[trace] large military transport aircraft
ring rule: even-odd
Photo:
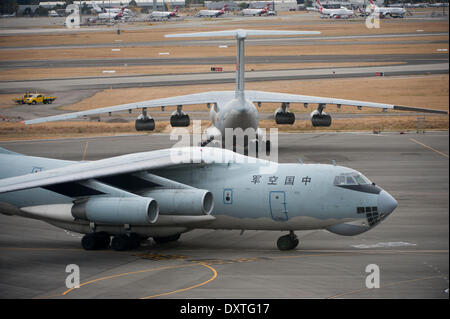
[[[277,245],[280,250],[294,249],[300,242],[293,231],[323,229],[342,235],[356,235],[370,230],[391,214],[397,206],[396,200],[384,190],[353,169],[334,165],[312,164],[281,164],[238,154],[227,149],[206,147],[176,148],[131,154],[89,162],[76,162],[27,156],[0,148],[0,213],[41,220],[63,229],[84,234],[81,245],[87,250],[112,248],[117,251],[136,248],[143,238],[151,237],[158,243],[178,240],[180,234],[196,229],[272,230],[290,232],[278,239]]]
[[[311,113],[311,119],[313,126],[331,126],[331,116],[323,111],[327,104],[336,104],[339,108],[343,105],[354,106],[360,109],[364,107],[378,108],[386,111],[390,109],[448,114],[447,111],[429,109],[353,100],[280,93],[246,90],[244,88],[244,41],[249,36],[311,35],[321,33],[316,31],[299,31],[245,30],[239,29],[237,30],[204,32],[166,35],[166,37],[235,37],[237,41],[237,51],[236,82],[235,91],[215,91],[158,99],[88,110],[29,120],[24,123],[29,124],[65,120],[97,114],[131,110],[138,108],[142,108],[142,114],[136,119],[135,126],[137,130],[150,131],[155,128],[155,122],[146,112],[151,108],[174,106],[178,108],[171,114],[170,121],[172,127],[184,127],[190,125],[190,118],[182,109],[183,105],[205,104],[210,109],[210,120],[212,124],[206,131],[205,137],[202,146],[224,137],[226,128],[235,129],[239,128],[243,130],[252,129],[256,132],[256,145],[260,142],[265,142],[265,133],[258,129],[258,112],[255,104],[261,107],[261,103],[280,103],[280,107],[275,112],[275,120],[278,125],[294,124],[296,115],[288,110],[291,103],[301,103],[307,108],[309,104],[317,104],[317,109]],[[267,144],[263,144],[263,146],[267,149]]]

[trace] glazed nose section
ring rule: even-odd
[[[382,190],[379,195],[378,202],[378,209],[380,213],[386,214],[390,214],[397,208],[398,204],[398,202],[387,192],[383,190]]]

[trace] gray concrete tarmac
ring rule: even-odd
[[[281,252],[276,247],[276,240],[283,232],[255,231],[234,231],[194,230],[181,236],[178,242],[157,246],[150,238],[140,249],[124,252],[106,251],[85,251],[80,248],[80,235],[67,232],[39,221],[0,215],[0,297],[5,298],[443,298],[448,299],[449,250],[449,137],[448,132],[435,132],[399,134],[339,133],[279,134],[279,162],[295,162],[300,158],[306,163],[330,163],[335,159],[339,165],[351,167],[360,171],[389,192],[398,200],[399,206],[391,216],[373,230],[354,237],[338,236],[325,231],[298,232],[301,243],[295,251]],[[0,142],[0,146],[26,154],[74,160],[80,160],[85,149],[87,161],[129,153],[165,148],[174,144],[165,133],[95,138]],[[81,288],[68,290],[65,286],[67,264],[79,264],[81,275]],[[371,263],[380,267],[380,288],[366,289],[366,267]]]

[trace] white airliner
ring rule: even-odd
[[[116,12],[111,12],[99,13],[97,17],[100,20],[120,20],[124,15],[123,13],[125,8],[122,8],[119,12],[115,13]]]
[[[223,8],[219,10],[200,10],[198,14],[195,16],[200,17],[218,17],[224,14],[225,14],[226,9],[227,5],[225,3],[223,7]]]
[[[379,14],[382,18],[390,16],[394,18],[403,18],[407,11],[403,8],[395,7],[379,7],[371,0],[369,0],[371,4],[366,7],[366,14],[373,14],[371,13]]]
[[[280,107],[275,112],[275,122],[280,125],[292,125],[295,121],[295,114],[289,111],[290,103],[301,103],[307,108],[309,104],[316,104],[318,108],[311,113],[311,119],[313,126],[331,126],[331,116],[323,111],[327,104],[336,104],[339,109],[342,105],[353,106],[359,108],[364,107],[377,108],[385,111],[390,109],[426,112],[442,114],[449,114],[445,111],[394,105],[390,104],[324,97],[307,96],[303,95],[246,90],[244,88],[244,41],[248,36],[313,35],[321,34],[316,31],[248,30],[239,29],[235,30],[174,34],[165,35],[169,38],[180,37],[190,38],[195,37],[235,37],[237,42],[236,86],[234,91],[214,91],[150,100],[139,102],[69,113],[25,121],[24,124],[30,124],[71,119],[98,114],[120,111],[130,111],[134,109],[142,109],[142,113],[135,122],[136,130],[141,131],[150,131],[155,129],[155,121],[147,113],[148,109],[164,108],[171,106],[177,107],[170,117],[171,127],[185,127],[190,125],[190,118],[182,109],[183,105],[192,105],[205,104],[210,110],[210,120],[212,125],[206,129],[203,145],[223,140],[227,129],[255,130],[256,139],[252,143],[264,142],[265,147],[270,147],[270,143],[266,143],[263,131],[258,128],[258,113],[257,108],[263,103],[280,103]]]
[[[243,9],[242,11],[242,15],[247,16],[259,16],[267,14],[269,11],[270,3],[267,3],[265,7],[260,9]]]
[[[319,0],[316,0],[317,3],[319,7],[319,11],[322,15],[327,16],[330,18],[338,18],[343,19],[348,18],[354,15],[354,14],[353,10],[350,10],[344,7],[342,7],[338,9],[327,9],[323,7]]]
[[[174,17],[178,17],[178,7],[177,5],[173,11],[153,11],[148,17],[151,19],[168,19]]]
[[[106,19],[106,17],[115,16],[122,11],[122,15],[125,16],[131,15],[132,11],[126,8],[127,7],[115,8],[101,8],[96,2],[92,1],[91,3],[94,10],[98,15],[99,13],[99,19]],[[102,15],[102,18],[100,18],[100,14],[105,14],[105,13],[109,15],[105,16],[107,15]]]

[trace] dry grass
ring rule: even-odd
[[[218,66],[223,67],[223,72],[231,72],[235,71],[235,64],[219,64],[217,65],[178,65],[174,66],[170,65],[152,66],[125,66],[103,67],[58,68],[48,69],[44,73],[42,68],[32,68],[8,69],[0,71],[0,81],[25,80],[45,79],[68,78],[103,76],[107,77],[116,76],[139,75],[171,74],[190,73],[209,73],[212,66]],[[275,70],[292,69],[317,68],[338,67],[357,67],[382,65],[405,64],[396,62],[389,63],[383,62],[338,62],[334,63],[283,63],[261,64],[246,64],[245,69],[249,71]],[[114,70],[116,73],[102,72]]]

